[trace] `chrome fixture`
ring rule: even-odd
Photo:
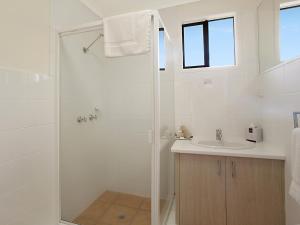
[[[96,115],[90,114],[89,117],[90,122],[91,121],[99,119],[98,118],[98,116]]]
[[[85,116],[78,116],[76,120],[77,120],[78,123],[87,122],[89,119],[89,121],[98,120],[99,116],[98,113],[99,115],[100,109],[96,107],[94,109],[94,113],[90,113],[89,115]]]
[[[103,37],[105,36],[101,33],[100,33],[96,39],[87,47],[83,47],[83,52],[86,53],[89,51],[89,50],[96,42],[97,41]]]
[[[222,129],[217,129],[216,132],[216,140],[222,142],[223,140],[223,134]]]
[[[299,128],[300,113],[300,112],[294,112],[293,114],[294,124],[294,128]]]
[[[79,116],[77,119],[77,121],[78,123],[87,122],[87,118],[85,117]]]

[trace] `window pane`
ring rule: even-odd
[[[234,65],[235,63],[235,54],[234,31],[234,20],[233,18],[230,18],[226,19],[212,21],[209,21],[209,46],[210,62],[210,66],[219,66]]]
[[[281,33],[280,42],[281,60],[283,61],[294,58],[298,56],[300,56],[300,43],[299,39],[300,35],[300,7],[293,7],[295,8],[282,9],[280,13],[280,27],[281,25],[280,32]]]
[[[165,34],[163,30],[160,30],[159,33],[159,52],[160,56],[159,54],[160,65],[160,69],[165,69],[166,63],[166,57],[165,40]]]
[[[184,45],[185,63],[185,67],[199,66],[204,65],[204,52],[203,31],[203,25],[196,25],[194,26],[188,26],[184,27]]]

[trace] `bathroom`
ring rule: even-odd
[[[298,128],[300,107],[300,44],[297,40],[300,34],[300,2],[296,0],[178,0],[38,0],[16,1],[1,1],[0,106],[0,225],[207,225],[300,225],[300,137]],[[114,50],[109,39],[125,39],[134,34],[141,45],[134,48]]]

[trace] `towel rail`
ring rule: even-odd
[[[294,124],[294,128],[299,128],[300,113],[300,112],[294,112],[293,114]]]

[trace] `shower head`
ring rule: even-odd
[[[83,47],[83,52],[86,54],[89,50],[96,42],[97,41],[100,39],[102,39],[100,38],[104,36],[101,32],[96,39],[87,47]]]
[[[83,52],[86,53],[87,53],[89,49],[85,47],[83,47]]]

